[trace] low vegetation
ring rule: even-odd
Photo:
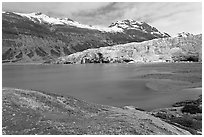
[[[181,109],[182,113],[190,113],[191,114],[202,113],[202,108],[200,106],[194,105],[186,105]]]
[[[120,108],[108,106],[99,105],[85,102],[85,101],[74,98],[70,96],[63,96],[50,93],[41,92],[37,91],[27,90],[8,88],[3,88],[2,93],[2,133],[5,135],[51,135],[80,135],[84,134],[93,135],[147,135],[151,134],[153,135],[190,134],[188,131],[182,129],[172,125],[165,122],[160,119],[148,114],[147,112],[138,110],[137,108],[132,107],[128,107]]]
[[[196,100],[192,100],[184,101],[176,103],[173,106],[175,107],[171,108],[167,108],[156,110],[155,109],[152,113],[153,115],[162,119],[167,122],[178,126],[182,128],[187,130],[193,134],[202,134],[202,96],[198,96],[200,97]]]

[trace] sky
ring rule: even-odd
[[[11,2],[2,2],[2,11],[11,11],[27,13],[36,12],[41,12],[47,15],[55,17],[66,17],[74,20],[79,22],[83,24],[92,25],[103,26],[107,27],[113,22],[114,22],[126,19],[131,19],[139,21],[143,21],[155,27],[162,32],[166,32],[171,35],[175,35],[180,32],[189,32],[195,34],[202,33],[202,2],[94,2],[76,2],[78,3],[70,2]]]

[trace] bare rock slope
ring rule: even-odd
[[[87,25],[81,24],[68,18],[59,18],[51,17],[41,13],[26,13],[6,12],[2,12],[2,61],[15,63],[16,62],[48,62],[56,59],[61,56],[69,55],[73,53],[85,50],[91,48],[110,46],[118,44],[122,44],[130,42],[139,42],[153,39],[158,38],[169,37],[169,35],[165,33],[162,33],[155,28],[147,24],[147,23],[130,20],[125,20],[114,23],[108,27],[98,27]]]
[[[2,126],[3,134],[70,134],[135,134],[139,135],[142,134],[180,134],[191,134],[187,131],[172,125],[167,123],[158,118],[151,115],[146,112],[133,109],[129,109],[128,107],[122,108],[93,104],[68,96],[63,96],[50,93],[41,92],[37,91],[27,90],[8,88],[3,88],[2,93],[3,97],[2,98],[3,102],[2,105],[3,109],[2,122]]]

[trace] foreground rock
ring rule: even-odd
[[[64,96],[48,93],[36,91],[16,89],[10,88],[2,88],[2,101],[3,99],[2,107],[3,111],[2,120],[2,129],[3,134],[8,134],[12,135],[17,134],[99,134],[116,134],[114,135],[123,134],[138,134],[136,135],[145,134],[191,134],[187,131],[165,122],[160,119],[150,115],[146,112],[135,109],[132,107],[119,108],[88,103],[84,101],[71,97]]]
[[[75,63],[79,64],[90,63],[123,63],[150,62],[178,62],[182,61],[191,62],[201,62],[202,60],[202,35],[187,35],[189,36],[181,37],[176,37],[172,38],[172,37],[156,39],[143,42],[139,43],[135,42],[124,44],[113,46],[90,49],[80,52],[75,53],[68,56],[60,57],[56,62],[56,63],[61,64],[71,64]]]
[[[180,102],[173,104],[173,107],[168,108],[156,109],[151,112],[152,114],[153,115],[162,119],[167,122],[178,126],[189,131],[193,134],[198,134],[198,135],[202,134],[202,96],[200,95],[198,99],[194,100],[188,100]]]

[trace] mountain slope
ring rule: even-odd
[[[53,60],[61,56],[69,55],[70,54],[92,48],[111,46],[117,44],[122,44],[130,42],[139,42],[153,39],[158,38],[169,37],[169,35],[161,32],[145,23],[136,24],[136,21],[129,20],[125,20],[117,23],[117,25],[113,23],[110,27],[106,28],[84,25],[70,19],[66,18],[63,19],[50,17],[41,13],[31,13],[27,14],[23,13],[7,12],[3,12],[2,17],[2,58],[3,62],[43,62]],[[125,24],[129,26],[127,29],[120,26]]]
[[[18,89],[8,88],[3,88],[2,91],[2,133],[9,135],[20,135],[25,134],[30,135],[34,134],[55,135],[83,134],[110,135],[112,134],[117,135],[128,135],[126,134],[133,135],[133,134],[140,135],[150,135],[148,134],[156,135],[169,135],[176,134],[174,135],[191,134],[187,131],[172,125],[167,123],[158,118],[151,115],[146,112],[138,110],[128,107],[120,108],[100,105],[88,103],[84,101],[68,96],[63,96],[50,93],[35,91]]]
[[[131,62],[129,61],[138,62],[165,62],[186,61],[201,62],[202,60],[202,35],[190,35],[185,37],[165,38],[151,40],[139,43],[134,42],[125,44],[117,45],[109,47],[103,47],[95,49],[89,49],[82,52],[75,53],[68,56],[62,57],[59,58],[56,63],[72,64],[73,63],[114,63]]]
[[[153,35],[159,38],[162,36],[165,37],[169,37],[171,36],[166,33],[162,33],[154,27],[153,27],[148,24],[144,22],[141,22],[130,19],[129,20],[127,19],[128,20],[118,21],[116,22],[111,24],[109,27],[111,28],[113,27],[120,28],[127,31],[130,30],[134,32],[136,30],[144,32],[147,34],[148,34],[148,33]]]

